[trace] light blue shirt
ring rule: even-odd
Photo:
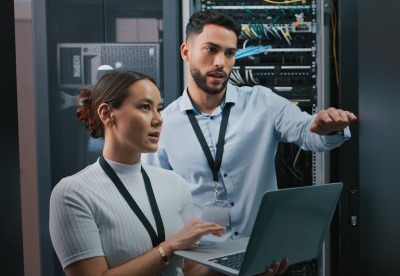
[[[234,103],[231,110],[226,133],[222,164],[219,172],[218,199],[227,201],[230,206],[230,225],[224,238],[236,238],[249,236],[254,225],[255,217],[263,195],[266,191],[277,189],[277,180],[275,170],[275,155],[279,141],[294,143],[303,149],[319,152],[332,149],[340,145],[350,137],[350,130],[346,128],[343,135],[321,136],[310,132],[309,128],[316,115],[311,115],[300,110],[296,105],[274,93],[269,89],[261,86],[247,87],[238,87],[228,84],[224,102],[211,115],[203,114],[193,106],[186,89],[182,96],[168,106],[162,113],[164,121],[160,139],[158,152],[154,154],[143,154],[141,161],[173,170],[184,178],[188,183],[192,192],[196,217],[201,218],[203,203],[212,201],[214,197],[213,175],[209,167],[204,153],[186,114],[187,110],[195,110],[196,117],[212,154],[215,159],[216,148],[222,116],[222,111],[226,102]]]

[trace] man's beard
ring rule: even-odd
[[[222,84],[220,88],[212,88],[208,86],[207,85],[206,75],[202,75],[199,69],[196,68],[192,66],[190,66],[190,72],[197,86],[206,93],[209,94],[218,94],[224,91],[227,85],[227,83],[229,79],[229,76],[230,72]],[[218,72],[222,72],[224,71],[220,71]]]

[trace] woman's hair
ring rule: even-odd
[[[89,131],[91,136],[95,138],[104,137],[104,127],[96,109],[103,103],[107,103],[114,108],[119,108],[123,101],[129,94],[128,88],[134,83],[140,80],[146,79],[156,84],[154,80],[150,77],[140,73],[131,71],[127,72],[113,71],[115,72],[108,73],[102,76],[97,83],[93,90],[89,88],[82,88],[78,96],[78,100],[81,105],[77,110],[77,116],[79,120],[84,121],[86,127]]]
[[[192,14],[186,27],[186,39],[188,39],[191,35],[195,35],[200,34],[203,30],[204,26],[208,24],[212,24],[224,27],[225,28],[234,32],[238,38],[241,32],[241,25],[236,22],[228,13],[224,11],[214,10],[207,10],[203,11],[196,12]]]

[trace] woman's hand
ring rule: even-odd
[[[215,223],[203,221],[198,219],[191,219],[176,235],[162,243],[161,245],[167,253],[167,255],[171,255],[176,250],[190,249],[198,246],[198,242],[204,235],[211,234],[218,236],[220,236],[225,233],[225,228]]]

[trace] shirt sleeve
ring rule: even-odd
[[[321,152],[330,150],[337,147],[350,138],[350,132],[348,128],[346,128],[343,135],[334,135],[330,136],[324,135],[319,135],[314,133],[309,130],[312,123],[315,120],[316,114],[311,115],[306,112],[301,111],[298,106],[284,99],[277,98],[273,101],[277,104],[273,108],[281,106],[281,110],[276,110],[277,115],[275,118],[275,128],[279,137],[279,140],[283,142],[294,143],[304,150],[308,150],[316,152]]]
[[[104,256],[98,228],[95,222],[91,205],[82,187],[77,183],[71,180],[63,180],[53,189],[50,200],[50,213],[49,220],[50,234],[53,246],[60,261],[63,269],[76,261],[97,256]]]
[[[185,179],[176,173],[174,172],[170,172],[173,174],[175,179],[174,182],[176,186],[177,192],[180,196],[181,208],[180,214],[183,221],[185,225],[190,219],[194,218],[194,214],[193,203],[192,195],[188,184]]]

